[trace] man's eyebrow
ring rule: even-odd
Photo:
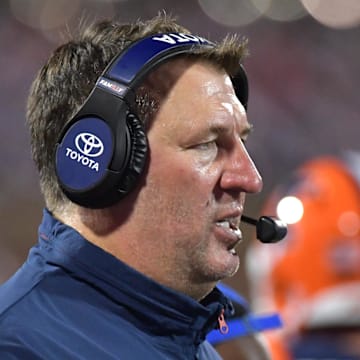
[[[225,134],[229,132],[230,130],[230,128],[224,124],[222,123],[219,123],[211,125],[210,130],[211,133],[218,135]]]
[[[221,123],[219,123],[211,125],[210,129],[210,133],[218,135],[224,134],[228,133],[230,129],[225,124]],[[247,127],[242,128],[240,133],[238,134],[242,137],[243,136],[247,136],[251,133],[252,133],[254,129],[254,125],[249,123],[245,126]]]

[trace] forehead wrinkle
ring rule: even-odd
[[[234,110],[234,106],[231,103],[227,102],[221,102],[221,106],[225,108],[228,113],[232,116],[234,116],[235,112]]]
[[[212,97],[219,97],[228,96],[232,97],[234,96],[236,97],[231,81],[226,74],[222,74],[225,82],[225,87],[223,86],[219,86],[219,85],[218,81],[214,81],[214,79],[210,79],[207,81],[205,81],[201,84],[200,89],[205,95],[211,98]]]

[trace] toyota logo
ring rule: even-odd
[[[91,133],[85,132],[78,134],[75,139],[75,144],[77,149],[83,154],[89,157],[96,157],[100,156],[103,152],[104,150],[104,146],[100,138]]]

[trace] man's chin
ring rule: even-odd
[[[217,282],[233,276],[234,276],[239,269],[240,264],[240,260],[238,256],[236,255],[232,255],[232,258],[225,262],[224,259],[220,263],[218,262],[211,268],[209,268],[209,270],[207,278],[209,281]]]
[[[219,270],[219,274],[222,278],[219,280],[226,278],[234,276],[238,270],[240,265],[240,259],[238,255],[236,254],[229,253],[227,257],[226,255],[222,260],[221,266],[222,265],[220,272]]]

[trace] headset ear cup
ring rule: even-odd
[[[147,139],[143,125],[141,121],[132,113],[128,113],[126,121],[130,136],[131,150],[130,156],[127,167],[122,175],[120,183],[118,187],[118,191],[124,196],[134,187],[145,166],[148,150],[148,144]]]
[[[108,171],[114,151],[114,139],[111,128],[101,118],[94,116],[79,118],[71,124],[61,137],[56,147],[55,156],[55,172],[60,186],[67,197],[72,201],[81,205],[93,207],[92,200],[102,196],[109,183],[118,183],[114,180],[114,175]],[[106,183],[106,187],[102,185]]]

